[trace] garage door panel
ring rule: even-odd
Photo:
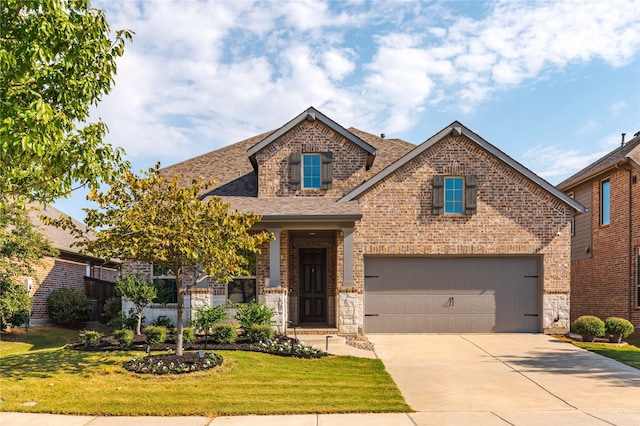
[[[365,332],[539,332],[538,310],[539,300],[538,257],[437,258],[427,257],[365,257],[365,312],[377,317],[365,316]]]

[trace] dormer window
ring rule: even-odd
[[[290,155],[290,184],[292,189],[297,190],[301,189],[312,190],[327,190],[332,188],[333,170],[333,156],[332,152],[308,153],[292,152]]]
[[[302,154],[302,185],[303,189],[320,189],[321,185],[321,154]]]

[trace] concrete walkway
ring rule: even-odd
[[[0,413],[0,426],[177,426],[246,426],[250,425],[281,426],[308,426],[405,425],[409,426],[452,425],[504,426],[553,425],[582,426],[599,425],[640,426],[640,371],[544,335],[380,335],[367,336],[376,346],[376,354],[346,345],[343,338],[336,336],[328,340],[329,351],[335,354],[373,357],[379,356],[415,413],[397,414],[350,414],[275,416],[246,416],[210,418],[204,417],[103,417],[16,413]],[[327,342],[325,336],[305,336],[301,339],[324,349]]]

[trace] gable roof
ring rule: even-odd
[[[554,196],[581,213],[585,211],[584,206],[566,195],[548,182],[537,175],[515,160],[457,121],[455,121],[430,138],[374,176],[344,196],[338,201],[345,202],[354,200],[390,175],[446,137],[450,134],[459,135],[463,135],[541,187]]]
[[[279,138],[304,121],[313,121],[318,120],[333,130],[364,150],[368,153],[367,164],[367,170],[371,167],[374,158],[376,154],[376,149],[334,121],[329,118],[313,107],[307,109],[280,128],[272,133],[254,146],[247,150],[247,154],[255,171],[257,168],[257,162],[255,158],[256,154],[270,144]]]
[[[565,191],[582,183],[622,163],[631,162],[636,168],[640,168],[640,133],[637,133],[634,138],[597,160],[557,185],[558,188]]]

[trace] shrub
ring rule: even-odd
[[[195,313],[195,317],[191,324],[198,329],[206,333],[220,322],[228,317],[228,313],[223,305],[219,305],[212,307],[205,307],[197,309]]]
[[[252,325],[269,325],[274,314],[274,310],[265,305],[264,302],[256,303],[254,300],[248,304],[240,304],[235,306],[237,311],[235,316],[241,328],[247,332]]]
[[[164,315],[159,315],[153,323],[152,321],[152,325],[164,327],[168,329],[170,329],[174,327],[173,323],[169,317]]]
[[[106,301],[103,307],[102,317],[102,321],[107,324],[110,328],[115,329],[120,329],[122,326],[122,302],[120,297],[112,297]]]
[[[269,325],[258,324],[254,324],[249,327],[247,331],[247,339],[251,342],[265,342],[272,339],[274,334],[273,328]]]
[[[213,338],[214,342],[221,344],[225,344],[234,343],[237,338],[237,334],[235,326],[228,324],[218,324],[214,329]]]
[[[122,329],[114,331],[114,340],[118,346],[128,346],[132,344],[134,335],[133,330],[127,329]]]
[[[4,329],[13,325],[18,326],[29,323],[29,312],[31,308],[31,300],[28,292],[25,286],[12,280],[7,277],[0,277],[0,328]]]
[[[133,308],[129,308],[128,314],[122,314],[122,328],[133,330],[136,330],[137,324],[137,315]],[[146,317],[142,315],[141,321],[141,325],[144,325],[146,322]]]
[[[162,326],[158,326],[150,325],[145,328],[143,332],[145,342],[149,344],[158,344],[166,342],[168,332],[167,328]]]
[[[60,322],[85,321],[90,318],[91,306],[91,302],[83,293],[71,288],[61,288],[53,291],[49,296],[48,305],[49,312],[54,320]]]
[[[183,342],[186,343],[190,343],[194,341],[196,337],[194,328],[192,327],[184,327],[182,332],[183,338]]]
[[[578,334],[585,335],[590,335],[598,337],[604,336],[605,332],[605,326],[604,321],[597,317],[593,316],[586,315],[578,318],[574,321],[571,327],[571,331]]]
[[[79,333],[79,342],[83,344],[86,347],[98,343],[103,336],[102,334],[96,331],[90,330],[84,330]]]
[[[629,321],[625,319],[616,317],[609,317],[604,320],[606,334],[607,333],[614,335],[619,335],[622,339],[627,337],[634,332],[634,328],[633,324]]]

